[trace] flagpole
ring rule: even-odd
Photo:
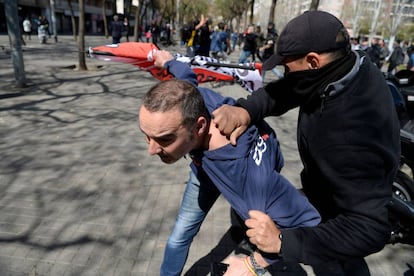
[[[204,66],[223,67],[232,68],[236,69],[255,70],[257,69],[254,64],[252,65],[243,65],[224,63],[208,62],[204,62],[200,64],[195,61],[191,61],[191,65],[200,66]],[[89,56],[97,55],[110,56],[116,56],[116,55],[110,52],[93,50],[91,46],[86,52]]]
[[[205,66],[225,67],[237,69],[253,70],[257,70],[256,69],[254,65],[243,65],[224,63],[207,62],[204,62],[203,61],[202,66],[207,65]],[[201,65],[196,62],[192,62],[191,65],[193,65],[197,66],[197,65],[201,66]]]

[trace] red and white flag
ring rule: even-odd
[[[245,89],[250,92],[256,90],[262,86],[261,69],[261,64],[257,63],[238,65],[229,64],[220,62],[214,58],[202,56],[188,57],[176,54],[176,59],[181,62],[189,64],[192,69],[196,74],[199,83],[225,81],[238,83]],[[157,46],[151,43],[131,42],[125,42],[123,43],[99,46],[89,48],[89,56],[102,60],[126,63],[136,66],[143,70],[149,71],[154,77],[160,80],[166,80],[174,77],[164,69],[160,69],[154,66],[153,57],[153,53],[158,50]]]

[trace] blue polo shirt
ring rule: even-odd
[[[244,220],[248,218],[248,210],[258,210],[267,214],[282,228],[308,227],[317,225],[320,221],[320,215],[304,196],[284,177],[279,173],[283,166],[284,161],[275,132],[264,120],[250,127],[243,135],[238,138],[237,147],[230,144],[214,150],[195,150],[190,153],[194,161],[189,165],[202,183],[213,183],[234,209]],[[197,86],[196,75],[187,64],[173,60],[166,63],[166,69],[178,79],[185,80]],[[204,99],[206,107],[211,114],[215,109],[223,104],[235,104],[232,98],[225,97],[207,88],[197,87]]]

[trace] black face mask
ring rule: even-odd
[[[289,97],[289,106],[299,106],[309,108],[313,108],[319,105],[326,92],[325,90],[329,84],[340,79],[350,71],[355,61],[355,55],[351,54],[334,61],[319,69],[305,70],[286,73],[284,78],[280,80],[278,86],[280,85],[281,90],[285,90],[284,95]]]

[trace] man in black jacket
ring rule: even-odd
[[[247,30],[243,38],[242,50],[239,57],[239,64],[242,64],[247,62],[249,57],[251,56],[252,57],[252,61],[255,61],[255,55],[257,47],[256,40],[256,35],[254,32],[254,26],[250,25],[251,26],[248,26]]]
[[[114,15],[113,17],[113,21],[111,23],[110,28],[111,26],[112,44],[119,44],[122,37],[122,33],[124,29],[124,27],[123,22],[119,21],[119,19],[118,15]]]
[[[251,241],[264,253],[281,254],[286,261],[299,262],[312,265],[317,275],[371,275],[363,258],[382,249],[389,239],[390,229],[388,221],[387,205],[392,195],[392,183],[398,167],[400,153],[399,126],[391,95],[380,71],[362,52],[351,51],[348,34],[342,23],[331,14],[318,10],[305,13],[290,21],[280,35],[276,52],[263,66],[266,71],[277,65],[285,65],[285,77],[256,91],[246,99],[238,99],[238,107],[224,106],[213,112],[214,122],[221,131],[229,136],[234,145],[237,138],[251,122],[270,115],[277,116],[299,106],[297,138],[299,152],[304,166],[301,176],[303,191],[322,216],[322,223],[315,227],[281,230],[262,212],[252,212],[245,223],[250,229],[246,232]],[[242,261],[235,257],[229,257],[231,265],[225,275],[235,275],[244,269]]]
[[[366,52],[368,56],[374,64],[376,64],[379,69],[381,70],[381,65],[380,61],[381,49],[379,43],[379,39],[377,38],[373,38],[371,41],[371,46],[369,46],[366,50]]]
[[[400,45],[401,41],[400,40],[396,40],[394,43],[394,47],[392,52],[389,58],[389,65],[387,71],[389,73],[393,73],[394,69],[396,69],[398,65],[400,65],[404,63],[404,53]]]

